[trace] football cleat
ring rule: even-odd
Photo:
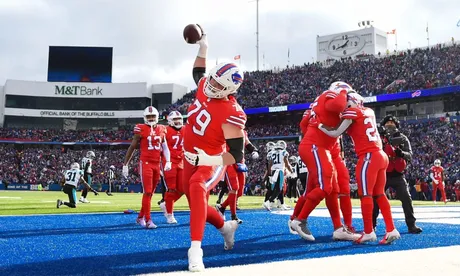
[[[232,214],[231,219],[235,221],[239,224],[242,224],[244,222],[235,215],[233,215]]]
[[[205,270],[205,267],[203,261],[203,250],[200,248],[194,248],[190,247],[188,251],[188,261],[189,265],[188,267],[190,272],[200,272]]]
[[[376,241],[377,239],[377,237],[374,231],[373,231],[369,234],[367,234],[363,232],[360,238],[353,242],[360,244],[368,242]]]
[[[223,227],[221,228],[223,229],[219,229],[224,239],[224,248],[225,250],[229,250],[233,249],[234,243],[234,236],[237,229],[239,225],[237,221],[231,220],[225,222]]]
[[[146,228],[150,229],[154,229],[157,228],[157,224],[156,226],[152,221],[153,220],[149,220],[148,222],[147,220],[146,227]]]
[[[358,240],[361,236],[360,234],[356,234],[351,232],[346,228],[343,226],[334,231],[333,234],[333,238],[334,240],[347,241],[354,241]]]
[[[269,202],[268,200],[264,202],[262,206],[268,211],[271,211],[271,205],[270,200]]]
[[[394,241],[401,238],[400,235],[400,234],[396,228],[393,231],[389,232],[386,233],[384,237],[379,243],[382,244],[390,244]]]
[[[136,220],[136,224],[138,224],[142,227],[146,227],[146,223],[144,218],[143,217],[141,218],[137,218]]]
[[[59,199],[58,198],[56,207],[59,208],[60,208],[61,205],[63,205],[63,202]]]
[[[167,212],[165,203],[164,201],[160,203],[159,206],[165,216],[167,215]]]
[[[298,235],[298,234],[292,226],[292,220],[288,220],[288,226],[290,233],[294,235]]]
[[[175,218],[173,214],[168,214],[164,215],[166,216],[167,223],[170,224],[177,224],[177,220]]]
[[[298,233],[300,237],[306,240],[311,241],[315,241],[315,239],[308,227],[307,222],[306,220],[302,220],[302,221],[295,219],[291,222],[291,227]]]

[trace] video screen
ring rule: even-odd
[[[48,73],[48,82],[91,82],[112,83],[112,69],[113,47],[86,47],[64,46],[49,46]]]

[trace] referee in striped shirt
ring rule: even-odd
[[[115,175],[114,170],[115,172],[115,167],[116,166],[112,165],[109,167],[108,176],[108,185],[109,187],[107,191],[106,192],[108,196],[112,196],[112,186],[115,191],[115,186],[114,181]]]

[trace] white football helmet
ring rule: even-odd
[[[267,152],[272,151],[274,149],[275,145],[275,143],[270,141],[271,142],[269,142],[266,144]]]
[[[441,165],[441,161],[438,159],[437,158],[434,162],[434,165],[438,167],[439,166]]]
[[[355,92],[351,92],[347,94],[347,105],[349,108],[352,107],[363,107],[364,103],[364,99],[362,96]]]
[[[152,127],[156,125],[158,122],[159,118],[159,114],[158,110],[155,107],[151,106],[146,107],[143,114],[144,118],[144,123]],[[154,118],[153,118],[147,119],[147,116],[154,116]]]
[[[348,92],[350,91],[354,91],[354,89],[348,84],[344,82],[340,81],[336,81],[331,84],[328,90],[333,91],[338,93],[343,90],[346,90]]]
[[[291,164],[295,164],[299,161],[298,160],[296,156],[290,156],[289,159],[289,163]]]
[[[95,154],[94,151],[88,151],[86,155],[86,157],[90,159],[94,159],[95,158]]]
[[[167,117],[168,124],[173,127],[180,128],[183,126],[183,118],[180,112],[176,111],[171,111]]]
[[[280,149],[285,150],[287,147],[287,145],[285,141],[281,140],[279,142],[278,140],[275,147],[278,149]]]
[[[108,168],[110,168],[110,170],[114,171],[115,170],[115,166],[113,165],[112,165]]]
[[[75,162],[71,164],[71,169],[74,170],[80,170],[80,167],[79,163]]]
[[[243,72],[241,72],[238,66],[232,63],[222,63],[217,65],[212,69],[210,71],[204,85],[204,94],[209,98],[215,98],[219,99],[224,98],[229,95],[237,92],[237,90],[243,82],[244,79]],[[213,79],[215,82],[211,83]]]

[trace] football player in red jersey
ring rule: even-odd
[[[226,184],[228,185],[229,190],[227,199],[221,204],[217,204],[216,208],[221,214],[225,220],[225,211],[228,205],[230,207],[231,215],[231,219],[237,221],[240,225],[243,221],[238,218],[236,214],[237,206],[237,202],[238,198],[242,196],[244,189],[246,177],[247,167],[244,160],[240,163],[238,163],[231,166],[227,166],[225,177]],[[245,130],[244,132],[245,144],[245,148],[251,155],[252,159],[257,159],[259,156],[258,152],[254,145],[250,141]]]
[[[136,222],[143,227],[150,228],[154,228],[158,227],[151,221],[151,199],[158,183],[160,179],[160,157],[162,153],[166,161],[164,168],[165,172],[171,170],[170,154],[167,143],[165,138],[166,134],[166,127],[162,125],[158,125],[159,113],[155,107],[149,106],[144,111],[144,124],[137,124],[134,128],[134,135],[130,146],[126,154],[123,165],[123,176],[128,177],[129,170],[128,165],[132,157],[134,151],[140,144],[140,155],[139,170],[143,187],[143,191],[142,206]]]
[[[331,151],[332,160],[334,164],[334,168],[336,172],[335,175],[336,180],[332,181],[337,181],[339,188],[339,193],[340,209],[341,209],[345,225],[350,232],[356,232],[352,224],[352,206],[350,194],[350,185],[349,187],[350,178],[348,170],[346,167],[344,159],[343,152],[342,138],[339,139]],[[291,227],[292,220],[295,219],[300,212],[305,202],[305,192],[297,202],[295,209],[288,222],[289,229],[292,234],[298,234]],[[311,109],[304,111],[303,117],[300,123],[300,126],[303,137],[307,131],[310,119],[311,113]]]
[[[444,173],[444,169],[441,165],[441,161],[437,158],[434,162],[434,166],[431,167],[430,177],[432,180],[433,187],[432,192],[432,198],[434,203],[436,203],[437,199],[437,190],[438,188],[441,192],[441,196],[444,203],[447,204],[447,200],[446,196],[444,179],[445,179]]]
[[[226,166],[241,162],[244,154],[244,130],[247,116],[232,94],[236,93],[243,81],[243,73],[234,63],[225,63],[216,65],[205,78],[207,49],[207,37],[205,33],[201,40],[197,42],[200,46],[193,68],[193,77],[198,86],[195,99],[188,109],[187,120],[184,135],[184,155],[186,162],[184,162],[183,188],[190,206],[190,220],[191,246],[188,252],[189,271],[201,271],[205,269],[203,262],[203,251],[201,247],[206,221],[210,223],[216,227],[224,238],[224,250],[233,249],[235,232],[238,227],[237,220],[224,221],[215,208],[208,205],[208,194],[224,175]],[[229,151],[225,150],[228,145]]]
[[[307,225],[307,219],[311,213],[322,200],[326,198],[326,205],[329,211],[334,227],[333,236],[333,240],[357,240],[360,236],[349,231],[341,222],[338,198],[339,189],[337,181],[336,172],[332,157],[331,152],[338,139],[330,137],[318,129],[319,121],[328,125],[337,126],[340,121],[340,113],[346,108],[347,100],[347,93],[353,91],[350,85],[343,82],[336,82],[331,85],[329,89],[316,98],[314,103],[311,106],[312,109],[310,117],[307,125],[307,129],[299,147],[299,154],[301,158],[307,166],[309,173],[307,186],[304,200],[299,200],[297,204],[304,204],[296,218],[290,223],[290,227],[294,230],[304,239],[311,241],[315,240]]]
[[[160,203],[160,206],[166,218],[168,224],[175,224],[177,222],[173,214],[173,204],[183,195],[182,186],[183,164],[183,121],[182,114],[177,111],[171,111],[167,117],[168,124],[167,128],[166,139],[170,153],[170,158],[172,165],[171,170],[163,172],[164,176],[164,181],[167,189],[164,202]],[[163,166],[165,165],[166,161],[164,161]]]
[[[358,187],[358,191],[361,201],[361,205],[364,227],[364,231],[359,239],[354,242],[358,243],[362,243],[370,241],[375,241],[377,238],[373,228],[372,216],[373,210],[373,197],[375,197],[383,215],[386,226],[386,233],[380,244],[388,244],[401,237],[394,225],[390,204],[385,194],[386,174],[386,170],[389,162],[388,157],[382,149],[382,142],[378,132],[374,111],[363,106],[364,100],[359,94],[353,92],[348,94],[347,108],[343,111],[341,124],[334,128],[320,124],[319,129],[331,137],[338,137],[346,131],[351,137],[355,146],[355,150],[358,157],[358,162],[356,168],[356,175]]]

